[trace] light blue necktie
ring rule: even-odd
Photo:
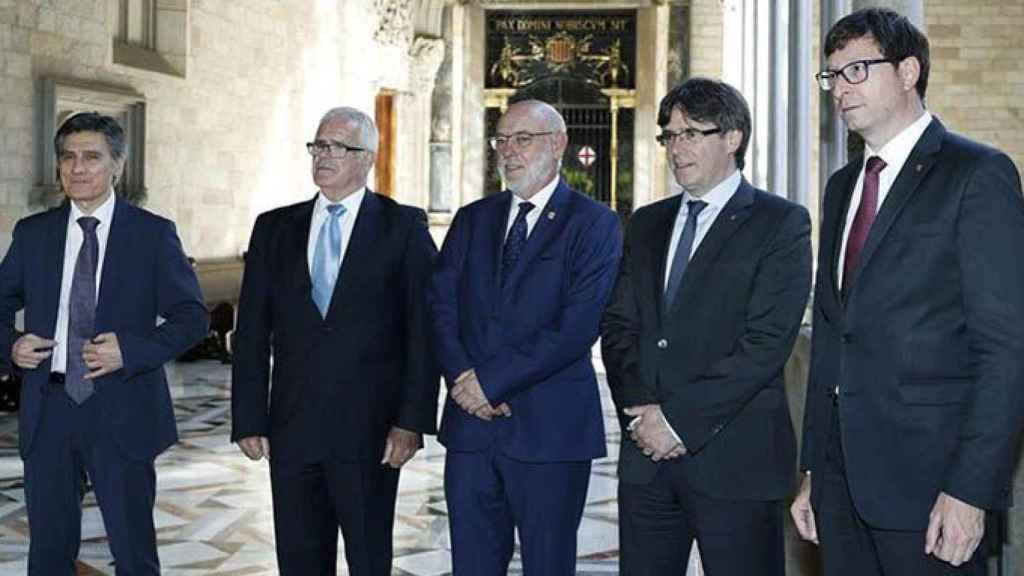
[[[346,211],[345,207],[339,203],[326,206],[329,212],[320,229],[314,254],[312,274],[312,297],[322,317],[326,317],[339,271],[342,239],[341,230],[341,219]]]

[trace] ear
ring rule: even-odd
[[[914,90],[921,73],[921,66],[919,60],[914,56],[908,56],[898,63],[897,72],[902,86],[905,91]]]
[[[115,161],[115,167],[112,176],[112,181],[111,183],[112,187],[116,187],[120,182],[123,176],[124,169],[126,158],[122,158]]]
[[[552,141],[552,145],[554,156],[560,159],[562,156],[567,146],[568,141],[567,134],[563,132],[556,132],[553,136]]]
[[[731,154],[735,155],[741,144],[743,136],[743,134],[741,130],[734,129],[727,132],[725,136],[728,147]]]

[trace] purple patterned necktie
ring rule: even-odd
[[[879,156],[871,156],[866,163],[861,199],[851,227],[847,242],[843,271],[842,290],[844,294],[848,292],[853,282],[852,276],[876,215],[878,206],[879,174],[887,165]]]
[[[527,225],[526,216],[535,206],[529,202],[523,202],[519,204],[519,211],[509,232],[503,249],[501,274],[502,282],[504,286],[508,276],[518,260],[525,245],[527,237]]]
[[[82,357],[82,346],[94,336],[95,328],[96,293],[96,278],[99,250],[96,229],[100,221],[94,217],[84,216],[76,220],[83,232],[83,240],[74,269],[69,298],[69,321],[66,353],[67,359],[65,389],[70,398],[77,404],[81,404],[93,394],[94,390],[93,380],[83,379],[88,370]]]

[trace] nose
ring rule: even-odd
[[[80,173],[85,172],[85,164],[83,160],[78,157],[74,157],[72,161],[71,172],[74,173]]]

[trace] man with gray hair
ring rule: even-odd
[[[153,514],[156,486],[154,459],[177,440],[173,410],[163,365],[191,347],[207,333],[208,316],[195,275],[184,253],[172,222],[127,203],[113,192],[123,172],[127,148],[124,132],[114,118],[93,112],[74,114],[61,125],[55,137],[59,184],[68,202],[17,222],[9,251],[0,266],[0,364],[15,364],[24,377],[19,418],[19,451],[25,463],[25,500],[31,529],[28,574],[73,576],[80,543],[83,476],[90,480],[102,515],[117,573],[131,576],[160,574]],[[15,329],[15,313],[24,309],[24,331]]]
[[[336,575],[337,541],[340,526],[351,576],[391,574],[392,533],[399,469],[422,446],[422,433],[434,433],[439,378],[429,351],[425,287],[436,251],[421,210],[399,204],[365,188],[379,139],[371,118],[352,108],[335,108],[323,116],[314,140],[305,145],[312,158],[312,177],[320,192],[311,200],[266,212],[257,218],[246,257],[235,340],[232,385],[232,439],[251,460],[269,459],[280,575]]]

